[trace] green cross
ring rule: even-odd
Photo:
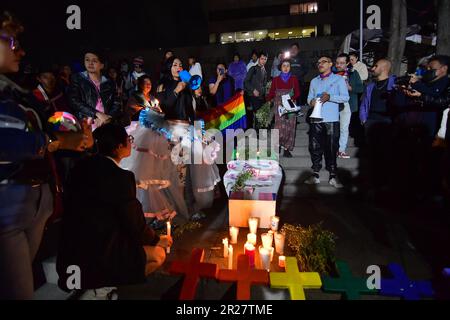
[[[358,300],[361,298],[360,294],[373,294],[377,293],[377,289],[368,289],[367,284],[367,279],[363,278],[358,278],[353,276],[349,268],[348,264],[342,261],[337,261],[336,265],[340,278],[322,277],[323,289],[326,292],[338,293],[342,293],[344,297],[349,300]]]

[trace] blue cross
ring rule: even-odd
[[[401,266],[394,263],[392,263],[387,266],[394,277],[393,279],[381,279],[381,289],[379,294],[383,296],[388,296],[401,297],[406,300],[420,300],[421,297],[433,297],[434,293],[430,281],[414,281],[410,280]]]

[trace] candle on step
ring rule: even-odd
[[[282,255],[284,254],[285,236],[285,235],[286,234],[277,232],[275,235],[275,247],[276,251],[278,254]]]
[[[230,235],[231,239],[230,243],[232,244],[236,244],[238,240],[239,228],[237,227],[230,227]]]
[[[250,243],[246,243],[244,247],[244,254],[248,256],[249,258],[249,263],[251,268],[254,268],[255,264],[255,246]]]
[[[263,233],[261,236],[262,241],[263,245],[263,247],[267,249],[268,251],[272,247],[273,241],[273,235],[269,233]]]
[[[228,269],[233,269],[233,246],[231,245],[229,245],[228,250]]]
[[[270,256],[270,260],[272,263],[273,259],[273,258],[275,250],[272,246],[269,250]]]
[[[255,245],[256,245],[257,239],[257,235],[253,233],[248,233],[247,238],[247,242],[252,244]]]
[[[171,225],[170,221],[168,221],[166,222],[167,236],[171,236]],[[166,253],[170,253],[170,247],[169,245],[166,249]]]
[[[280,268],[285,268],[286,257],[282,255],[283,256],[279,256],[279,260],[278,265]]]
[[[228,246],[229,246],[228,242],[228,238],[224,238],[222,241],[223,245],[223,250],[224,258],[227,258],[228,256]]]
[[[277,216],[272,216],[270,222],[270,226],[271,230],[275,232],[278,231],[279,222],[280,218]]]
[[[250,217],[248,220],[249,230],[250,228],[250,233],[256,234],[257,232],[259,222],[259,218],[255,217]]]
[[[259,248],[259,252],[260,258],[261,268],[266,270],[269,271],[270,271],[270,255],[269,251],[265,248],[260,246]]]

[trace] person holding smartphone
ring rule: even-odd
[[[216,66],[217,77],[212,77],[209,81],[209,91],[211,95],[215,97],[215,102],[216,106],[221,105],[228,101],[232,97],[234,96],[235,92],[235,85],[233,77],[228,77],[227,74],[228,71],[225,63],[218,63]]]

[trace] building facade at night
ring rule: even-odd
[[[245,0],[211,0],[207,2],[209,43],[220,43],[247,42],[265,40],[296,39],[301,38],[348,34],[359,27],[359,0],[344,1],[328,0],[306,0],[302,1],[282,0],[263,0],[257,1]],[[378,6],[380,14],[380,24],[383,29],[389,26],[390,5],[383,5],[381,1],[364,1],[364,11],[374,5]],[[365,12],[365,21],[370,14]]]

